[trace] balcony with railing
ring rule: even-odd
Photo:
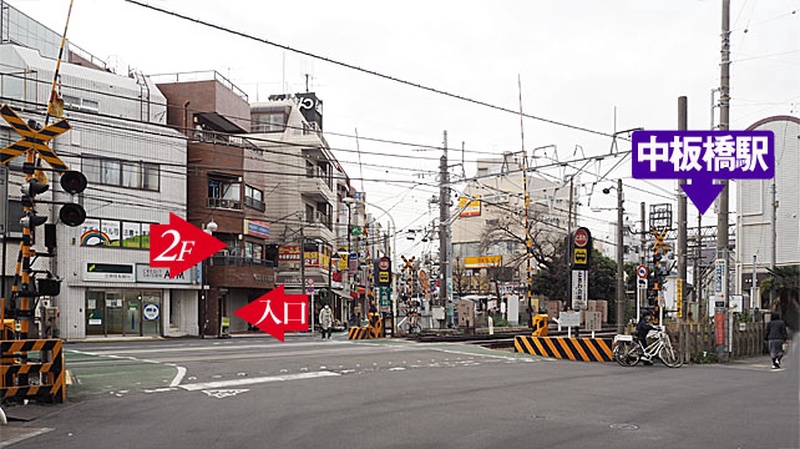
[[[210,197],[208,200],[208,207],[211,208],[230,209],[241,210],[242,206],[241,201],[233,199],[220,198],[214,197]]]
[[[213,256],[208,260],[207,273],[209,284],[219,287],[236,287],[274,289],[275,277],[274,261],[257,258],[230,255],[224,252]]]

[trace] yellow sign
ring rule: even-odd
[[[466,217],[481,216],[481,205],[480,196],[476,196],[474,199],[463,197],[459,197],[459,210],[461,210],[459,217]]]
[[[379,282],[384,283],[388,283],[390,282],[389,277],[389,272],[387,271],[379,271]]]
[[[684,280],[679,278],[676,281],[676,298],[677,312],[676,314],[677,318],[683,318],[683,288]]]
[[[586,265],[588,262],[588,250],[585,248],[574,248],[574,256],[573,263],[579,265]]]
[[[464,268],[469,269],[481,268],[502,267],[502,256],[496,255],[498,256],[484,256],[464,257]]]
[[[418,273],[419,282],[423,289],[428,289],[429,277],[428,273],[424,270],[420,269]]]

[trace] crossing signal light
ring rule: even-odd
[[[31,177],[24,182],[21,186],[21,200],[26,209],[25,214],[21,217],[20,222],[21,226],[28,229],[32,229],[43,224],[47,221],[47,217],[37,215],[34,209],[36,200],[36,196],[45,192],[49,189],[49,185],[33,177]]]
[[[21,226],[25,228],[32,229],[43,224],[47,221],[47,217],[43,216],[39,216],[33,211],[28,211],[20,220]]]
[[[81,205],[73,203],[69,203],[62,206],[59,212],[59,219],[66,225],[72,227],[80,226],[86,220],[86,212]]]
[[[71,194],[76,194],[81,193],[87,188],[87,179],[81,172],[70,170],[65,172],[61,175],[60,182],[61,187],[67,192]]]
[[[29,207],[33,207],[35,202],[35,197],[40,194],[45,192],[49,189],[49,185],[40,182],[34,178],[30,178],[27,182],[23,183],[21,187],[22,197],[22,201],[23,205]]]
[[[71,170],[61,173],[60,184],[64,191],[73,195],[81,193],[87,188],[87,179],[81,172]],[[74,203],[66,203],[61,208],[59,212],[59,217],[62,223],[68,226],[73,227],[79,226],[86,220],[86,213],[84,209],[80,204]]]

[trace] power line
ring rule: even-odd
[[[134,0],[124,0],[128,2],[149,9],[211,28],[298,54],[320,60],[335,65],[401,84],[473,104],[516,115],[521,116],[554,125],[605,137],[614,137],[611,134],[554,120],[519,112],[512,109],[453,93],[372,70],[364,68],[282,44],[216,24],[144,3]]]

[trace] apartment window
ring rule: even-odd
[[[245,206],[261,211],[265,211],[265,207],[263,195],[263,191],[249,185],[245,185]]]
[[[315,177],[316,173],[316,167],[313,162],[312,162],[308,160],[306,162],[306,174],[307,178],[311,178]]]
[[[315,211],[313,206],[309,205],[305,205],[305,209],[306,221],[308,223],[313,223],[315,219]]]
[[[246,240],[244,249],[245,255],[245,259],[249,261],[253,261],[260,262],[262,258],[263,252],[263,245],[258,244],[253,242],[247,242]]]
[[[208,186],[208,206],[214,208],[241,209],[240,190],[241,192],[241,183],[232,179],[213,177],[209,177]]]
[[[279,111],[257,112],[252,114],[252,119],[251,132],[256,133],[260,133],[283,132],[286,127],[287,115],[282,109]]]
[[[99,112],[99,105],[98,101],[69,95],[63,95],[62,98],[64,102],[65,109],[79,110],[93,112]]]
[[[82,164],[82,170],[89,183],[110,185],[136,189],[158,191],[159,189],[159,176],[160,168],[158,164],[125,161],[110,159],[84,158]]]

